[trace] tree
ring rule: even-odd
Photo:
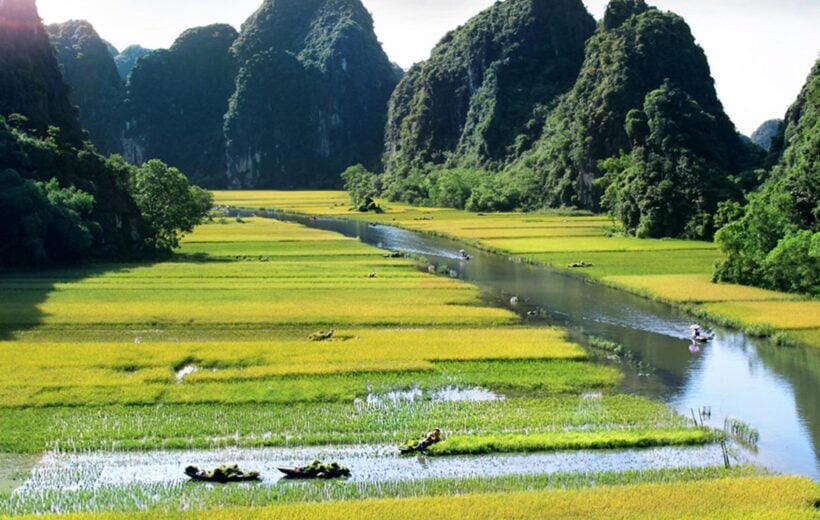
[[[146,243],[149,247],[158,251],[167,251],[179,247],[179,242],[183,234],[190,232],[204,220],[212,206],[212,196],[206,191],[194,186],[190,186],[186,177],[178,169],[169,167],[160,160],[151,160],[134,171],[131,181],[132,194],[146,222],[148,229]]]
[[[354,205],[362,211],[371,211],[371,205],[375,205],[374,200],[380,193],[379,179],[377,175],[367,170],[362,164],[348,167],[341,175],[349,195]]]
[[[605,189],[601,204],[614,216],[622,221],[627,231],[637,236],[649,238],[676,237],[698,239],[710,239],[715,231],[714,217],[720,203],[739,196],[729,173],[716,152],[718,127],[714,117],[703,110],[699,104],[685,92],[667,82],[660,88],[649,93],[646,97],[643,110],[631,109],[626,116],[626,132],[632,144],[632,153],[600,162],[599,168],[606,173],[599,183]]]
[[[57,180],[53,179],[46,183],[24,179],[14,170],[8,169],[0,173],[0,264],[8,266],[39,266],[69,263],[88,255],[103,231],[98,223],[90,219],[94,204],[93,196],[75,188],[61,188]]]

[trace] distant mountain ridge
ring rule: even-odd
[[[123,82],[126,82],[130,73],[136,65],[139,59],[150,54],[154,50],[145,48],[138,45],[132,45],[125,48],[114,57],[118,72]]]

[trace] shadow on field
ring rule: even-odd
[[[108,274],[127,271],[134,268],[149,266],[156,262],[144,262],[140,263],[87,265],[80,267],[25,271],[0,271],[0,341],[13,340],[18,333],[32,330],[43,324],[46,316],[40,307],[57,288],[58,284],[78,283],[90,278]]]

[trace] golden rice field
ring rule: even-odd
[[[296,519],[404,518],[469,519],[482,520],[499,518],[524,520],[557,519],[642,519],[651,520],[704,518],[713,519],[767,519],[797,520],[818,518],[815,505],[820,489],[808,479],[788,477],[755,477],[687,483],[672,483],[629,486],[613,486],[576,490],[526,491],[498,494],[471,494],[449,497],[423,497],[399,499],[362,500],[327,503],[297,504],[259,508],[212,510],[205,512],[164,513],[161,517],[187,519]],[[75,520],[95,519],[108,520],[154,518],[157,514],[140,514],[74,515],[66,517]]]
[[[519,256],[560,269],[569,269],[569,265],[579,262],[593,264],[589,269],[572,269],[572,273],[593,278],[634,293],[675,304],[696,305],[695,312],[719,321],[743,327],[750,332],[767,335],[775,333],[794,342],[819,347],[818,330],[807,333],[805,329],[820,329],[816,302],[801,300],[792,295],[731,284],[712,284],[711,275],[722,254],[713,243],[677,240],[646,240],[610,235],[615,223],[602,216],[573,216],[550,213],[512,213],[478,214],[448,209],[418,208],[396,203],[383,203],[385,214],[363,216],[350,211],[350,203],[344,192],[216,192],[216,199],[221,204],[253,208],[279,209],[298,213],[368,219],[421,231],[450,236],[485,248]]]

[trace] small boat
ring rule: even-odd
[[[350,470],[336,462],[326,464],[317,460],[304,467],[278,467],[277,469],[285,475],[285,478],[294,479],[331,479],[349,477],[351,474]]]
[[[185,475],[193,480],[209,482],[222,483],[239,482],[256,481],[260,479],[260,472],[250,471],[246,472],[239,469],[235,464],[231,466],[221,466],[212,471],[201,470],[194,466],[188,466],[185,470]]]
[[[468,261],[471,260],[471,256],[464,250],[463,249],[459,251],[459,258],[462,260]]]

